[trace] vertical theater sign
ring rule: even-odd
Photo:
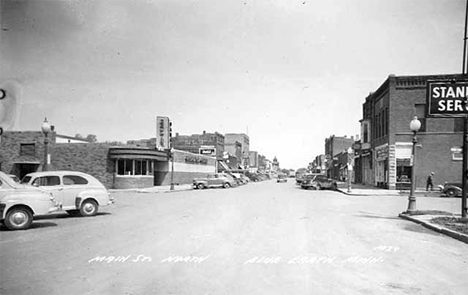
[[[170,149],[170,122],[168,117],[158,116],[157,115],[156,138],[156,148],[159,150],[165,150]]]

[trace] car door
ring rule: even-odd
[[[86,190],[88,182],[86,179],[78,175],[63,175],[62,179],[63,185],[63,207],[66,211],[66,209],[77,209],[75,201],[79,193]]]
[[[64,201],[63,196],[63,189],[61,185],[61,181],[59,176],[57,175],[48,175],[44,176],[39,176],[32,180],[31,184],[34,186],[39,187],[47,192],[51,193],[56,200],[57,201],[63,204]]]

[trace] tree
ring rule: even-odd
[[[84,137],[80,134],[78,133],[74,136],[77,138],[83,139],[82,138]]]
[[[97,138],[96,135],[92,134],[88,134],[86,138],[86,140],[93,143],[97,142]]]

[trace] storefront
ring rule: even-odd
[[[389,149],[388,144],[384,144],[375,148],[375,180],[374,185],[380,187],[384,188],[388,188],[389,181],[388,174],[388,167]]]

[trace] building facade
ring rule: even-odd
[[[249,159],[250,155],[250,140],[248,135],[241,133],[227,133],[223,136],[225,136],[225,144],[227,145],[231,145],[236,143],[234,142],[239,142],[241,145],[242,160],[242,164],[241,164],[246,170],[250,165]]]
[[[427,177],[431,172],[435,173],[434,180],[435,184],[442,184],[447,181],[454,182],[461,182],[462,170],[462,159],[460,155],[463,133],[463,118],[433,118],[427,117],[427,82],[431,80],[463,80],[462,75],[395,76],[391,74],[378,89],[367,97],[363,105],[363,117],[361,121],[361,141],[360,150],[357,156],[361,166],[361,179],[362,183],[393,189],[398,189],[404,185],[402,179],[411,179],[412,164],[415,168],[416,188],[425,188]],[[416,156],[412,160],[412,142],[413,134],[408,126],[415,115],[421,121],[421,127],[417,135]]]
[[[354,144],[354,136],[348,137],[346,136],[342,137],[338,137],[333,135],[326,139],[325,140],[325,149],[326,173],[328,177],[334,179],[339,180],[340,178],[339,168],[337,168],[339,164],[339,158],[336,156],[346,150]]]
[[[140,188],[161,185],[170,185],[172,172],[174,183],[179,184],[191,184],[194,177],[201,177],[207,174],[216,172],[216,162],[215,158],[178,150],[174,150],[174,170],[172,170],[172,158],[168,152],[162,151],[147,147],[123,146],[115,146],[105,143],[94,143],[75,141],[68,137],[51,132],[49,136],[48,151],[48,170],[68,170],[84,172],[92,175],[102,182],[107,188],[119,189],[128,188]],[[26,174],[42,170],[45,158],[44,139],[42,132],[30,131],[7,131],[1,136],[0,147],[0,170],[6,173],[15,175],[21,178]],[[57,141],[57,138],[67,138],[66,142],[62,140]]]

